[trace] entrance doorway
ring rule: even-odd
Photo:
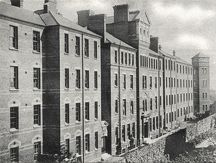
[[[106,149],[106,137],[104,135],[102,138],[102,146],[101,151],[102,153],[106,153],[107,152]]]
[[[144,125],[144,138],[148,138],[149,133],[148,126],[148,122],[145,122]]]

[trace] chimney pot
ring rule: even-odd
[[[173,56],[175,56],[175,52],[176,53],[174,49],[173,51]]]

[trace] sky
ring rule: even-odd
[[[210,88],[216,90],[216,85],[213,84],[216,83],[216,76],[214,70],[216,70],[216,54],[215,56],[216,48],[215,49],[216,41],[216,0],[57,0],[58,4],[58,10],[66,17],[76,22],[77,22],[77,16],[76,12],[80,10],[87,9],[93,10],[97,14],[105,13],[109,16],[113,15],[113,5],[128,3],[129,5],[129,10],[135,10],[137,9],[146,11],[151,22],[151,27],[150,34],[158,37],[163,50],[171,54],[174,49],[176,51],[176,55],[182,58],[187,61],[191,62],[191,58],[199,52],[201,52],[210,57]],[[42,9],[44,0],[24,0],[24,8],[32,10]]]

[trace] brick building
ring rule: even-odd
[[[107,152],[113,155],[124,152],[127,148],[131,148],[136,147],[134,143],[136,138],[136,102],[136,49],[132,47],[124,42],[116,38],[106,31],[106,20],[107,18],[105,14],[96,15],[90,10],[78,11],[78,23],[83,26],[87,26],[89,30],[101,35],[103,37],[102,41],[101,52],[101,81],[102,109],[102,120],[108,122],[108,136],[103,138],[104,150],[103,152]],[[119,152],[120,147],[123,148]]]
[[[199,53],[193,57],[192,60],[193,67],[194,71],[193,75],[194,81],[194,110],[195,108],[194,113],[197,114],[204,114],[204,113],[209,111],[210,107],[209,108],[210,103],[209,92],[210,83],[209,68],[209,57],[203,54],[203,53]]]
[[[99,161],[103,153],[109,153],[113,155],[118,155],[147,141],[151,138],[157,138],[168,131],[178,127],[180,123],[193,116],[194,110],[196,114],[205,112],[209,110],[209,58],[200,53],[192,58],[193,66],[178,57],[175,53],[169,54],[160,49],[159,38],[150,36],[151,23],[146,13],[142,11],[129,11],[129,5],[122,5],[114,6],[114,17],[107,17],[103,14],[96,15],[90,10],[78,11],[78,25],[65,18],[58,12],[56,0],[45,0],[43,9],[32,12],[22,8],[23,0],[3,0],[6,2],[0,2],[0,64],[0,106],[1,110],[0,119],[0,160],[4,162],[13,161],[33,162],[39,153],[48,154],[60,153],[63,146],[67,152],[76,154],[81,161]]]
[[[129,7],[126,3],[122,5],[113,6],[114,12],[114,16],[108,18],[107,25],[107,31],[119,39],[124,41],[137,49],[137,87],[137,144],[139,145],[146,138],[154,138],[159,136],[166,131],[162,130],[170,129],[174,127],[178,124],[177,121],[183,121],[186,117],[186,113],[192,114],[191,110],[193,110],[192,93],[192,66],[176,56],[170,55],[162,51],[159,45],[158,38],[150,36],[150,31],[151,23],[146,12],[137,10],[135,11],[129,11]],[[181,73],[180,73],[175,69],[181,69]],[[181,85],[177,86],[178,81]],[[167,85],[169,81],[169,87]]]
[[[0,39],[1,37],[0,46],[0,80],[1,84],[0,89],[0,108],[1,112],[0,117],[0,162],[17,161],[21,160],[24,162],[33,162],[36,158],[37,154],[43,152],[42,148],[43,143],[42,134],[42,109],[43,105],[42,98],[42,44],[40,39],[42,35],[45,25],[39,16],[30,11],[26,10],[22,8],[22,1],[19,3],[13,3],[16,1],[7,1],[7,3],[3,2],[0,2]]]
[[[45,0],[44,9],[33,12],[23,9],[22,6],[23,2],[17,3],[15,1],[3,2],[0,3],[1,39],[1,90],[1,136],[0,140],[1,144],[0,159],[6,161],[11,160],[16,161],[33,162],[37,153],[52,154],[59,153],[63,145],[68,152],[73,153],[77,153],[79,158],[84,155],[86,160],[93,161],[100,159],[101,155],[101,89],[100,42],[101,36],[87,30],[63,17],[57,10],[55,0]]]
[[[170,130],[179,126],[181,122],[182,122],[193,116],[193,69],[191,64],[183,60],[175,55],[175,51],[173,51],[173,55],[166,54],[165,52],[161,51],[159,52],[164,55],[164,74],[163,78],[164,82],[164,95],[163,93],[164,101],[164,128]]]
[[[88,161],[95,161],[101,157],[101,107],[101,82],[100,51],[100,36],[74,23],[57,13],[56,2],[52,1],[45,3],[44,12],[38,11],[46,26],[44,33],[43,66],[43,115],[44,129],[43,133],[44,145],[44,153],[57,153],[61,150],[61,145],[64,144],[67,150],[71,153],[77,153]]]

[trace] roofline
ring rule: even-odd
[[[197,57],[199,56],[194,56],[190,59],[197,58],[211,58],[208,56],[203,56]]]
[[[109,42],[104,44],[109,44],[114,45],[118,47],[120,46],[120,48],[123,48],[131,50],[137,52],[137,49],[136,49],[132,47],[132,48],[124,46],[125,45],[120,45],[115,43]]]
[[[45,25],[38,24],[31,22],[19,19],[15,19],[17,18],[7,16],[0,14],[0,17],[3,17],[15,20],[26,23],[36,25],[41,27],[45,27],[47,25],[43,24]],[[44,24],[43,20],[42,21]],[[41,18],[40,17],[40,19],[41,19]]]
[[[167,57],[169,57],[175,59],[177,63],[178,62],[181,63],[192,66],[192,63],[186,62],[188,61],[180,60],[182,58],[175,56],[173,56],[169,54],[165,54],[167,53],[161,50],[159,52],[163,53],[161,54]]]
[[[52,12],[49,12],[54,19],[58,25],[59,26],[65,27],[66,28],[71,29],[75,31],[76,31],[87,34],[88,35],[94,36],[100,38],[101,38],[103,37],[91,31],[91,32],[95,34],[88,33],[80,30],[77,30],[73,28],[67,27],[60,24],[58,22],[54,16],[53,16]],[[71,22],[72,22],[72,21],[71,20]],[[78,24],[78,26],[79,26],[79,25]],[[81,26],[80,25],[80,27],[81,27]],[[83,28],[83,27],[82,26],[82,28]],[[88,30],[88,29],[87,28],[87,30]],[[89,31],[90,31],[90,30],[89,29]]]
[[[151,24],[146,23],[143,21],[139,19],[135,19],[133,20],[127,21],[128,23],[133,22],[144,22],[145,25],[151,26]],[[113,22],[111,23],[106,23],[106,25],[109,25],[121,23],[123,22]]]

